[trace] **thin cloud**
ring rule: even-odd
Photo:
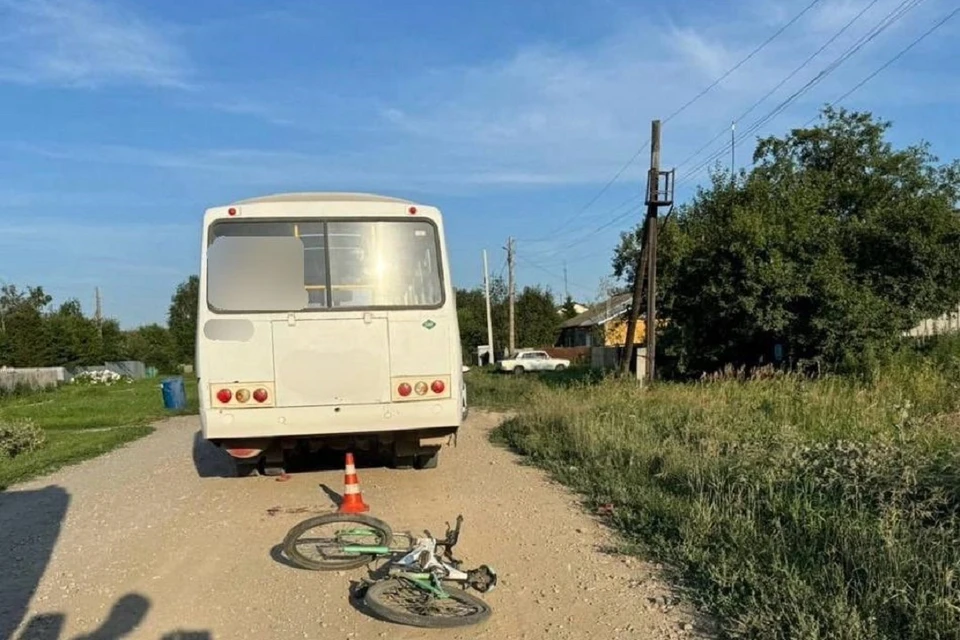
[[[5,33],[0,51],[0,81],[31,85],[47,85],[71,87],[95,87],[114,84],[139,85],[168,88],[188,88],[189,65],[185,52],[159,28],[148,23],[125,8],[91,0],[0,0],[0,28]]]

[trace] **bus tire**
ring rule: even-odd
[[[251,477],[259,475],[258,467],[259,463],[259,459],[249,460],[243,460],[235,459],[236,472],[236,476],[242,478],[247,477]]]
[[[412,455],[400,455],[394,454],[391,459],[391,467],[398,469],[409,469],[414,467],[416,460],[416,456]]]
[[[416,456],[415,464],[415,468],[419,470],[432,469],[437,468],[439,460],[440,452],[439,450],[429,453],[420,454]]]

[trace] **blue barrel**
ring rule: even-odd
[[[161,384],[164,408],[174,410],[183,410],[186,406],[186,396],[183,378],[178,376],[164,379]]]

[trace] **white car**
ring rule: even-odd
[[[515,357],[500,361],[499,366],[502,371],[520,374],[530,371],[560,371],[570,366],[570,361],[565,359],[555,358],[550,357],[545,351],[531,351],[519,352]]]

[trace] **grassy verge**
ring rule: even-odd
[[[0,422],[30,421],[43,429],[47,439],[39,449],[10,458],[0,456],[0,489],[55,470],[63,466],[94,457],[152,432],[151,423],[171,415],[196,413],[196,387],[189,378],[185,380],[188,403],[186,411],[175,412],[164,410],[158,379],[105,386],[67,385],[56,390],[18,395],[0,398]]]
[[[518,416],[501,427],[496,435],[584,495],[590,505],[613,504],[612,522],[643,555],[665,562],[698,601],[716,616],[727,638],[773,638],[908,639],[960,637],[960,461],[959,372],[957,352],[939,350],[934,357],[904,359],[878,372],[869,383],[834,378],[812,382],[791,377],[749,382],[722,381],[705,385],[662,385],[644,393],[628,382],[572,383],[568,380],[513,380],[480,372],[470,377],[473,402],[490,400],[489,406],[519,408]]]

